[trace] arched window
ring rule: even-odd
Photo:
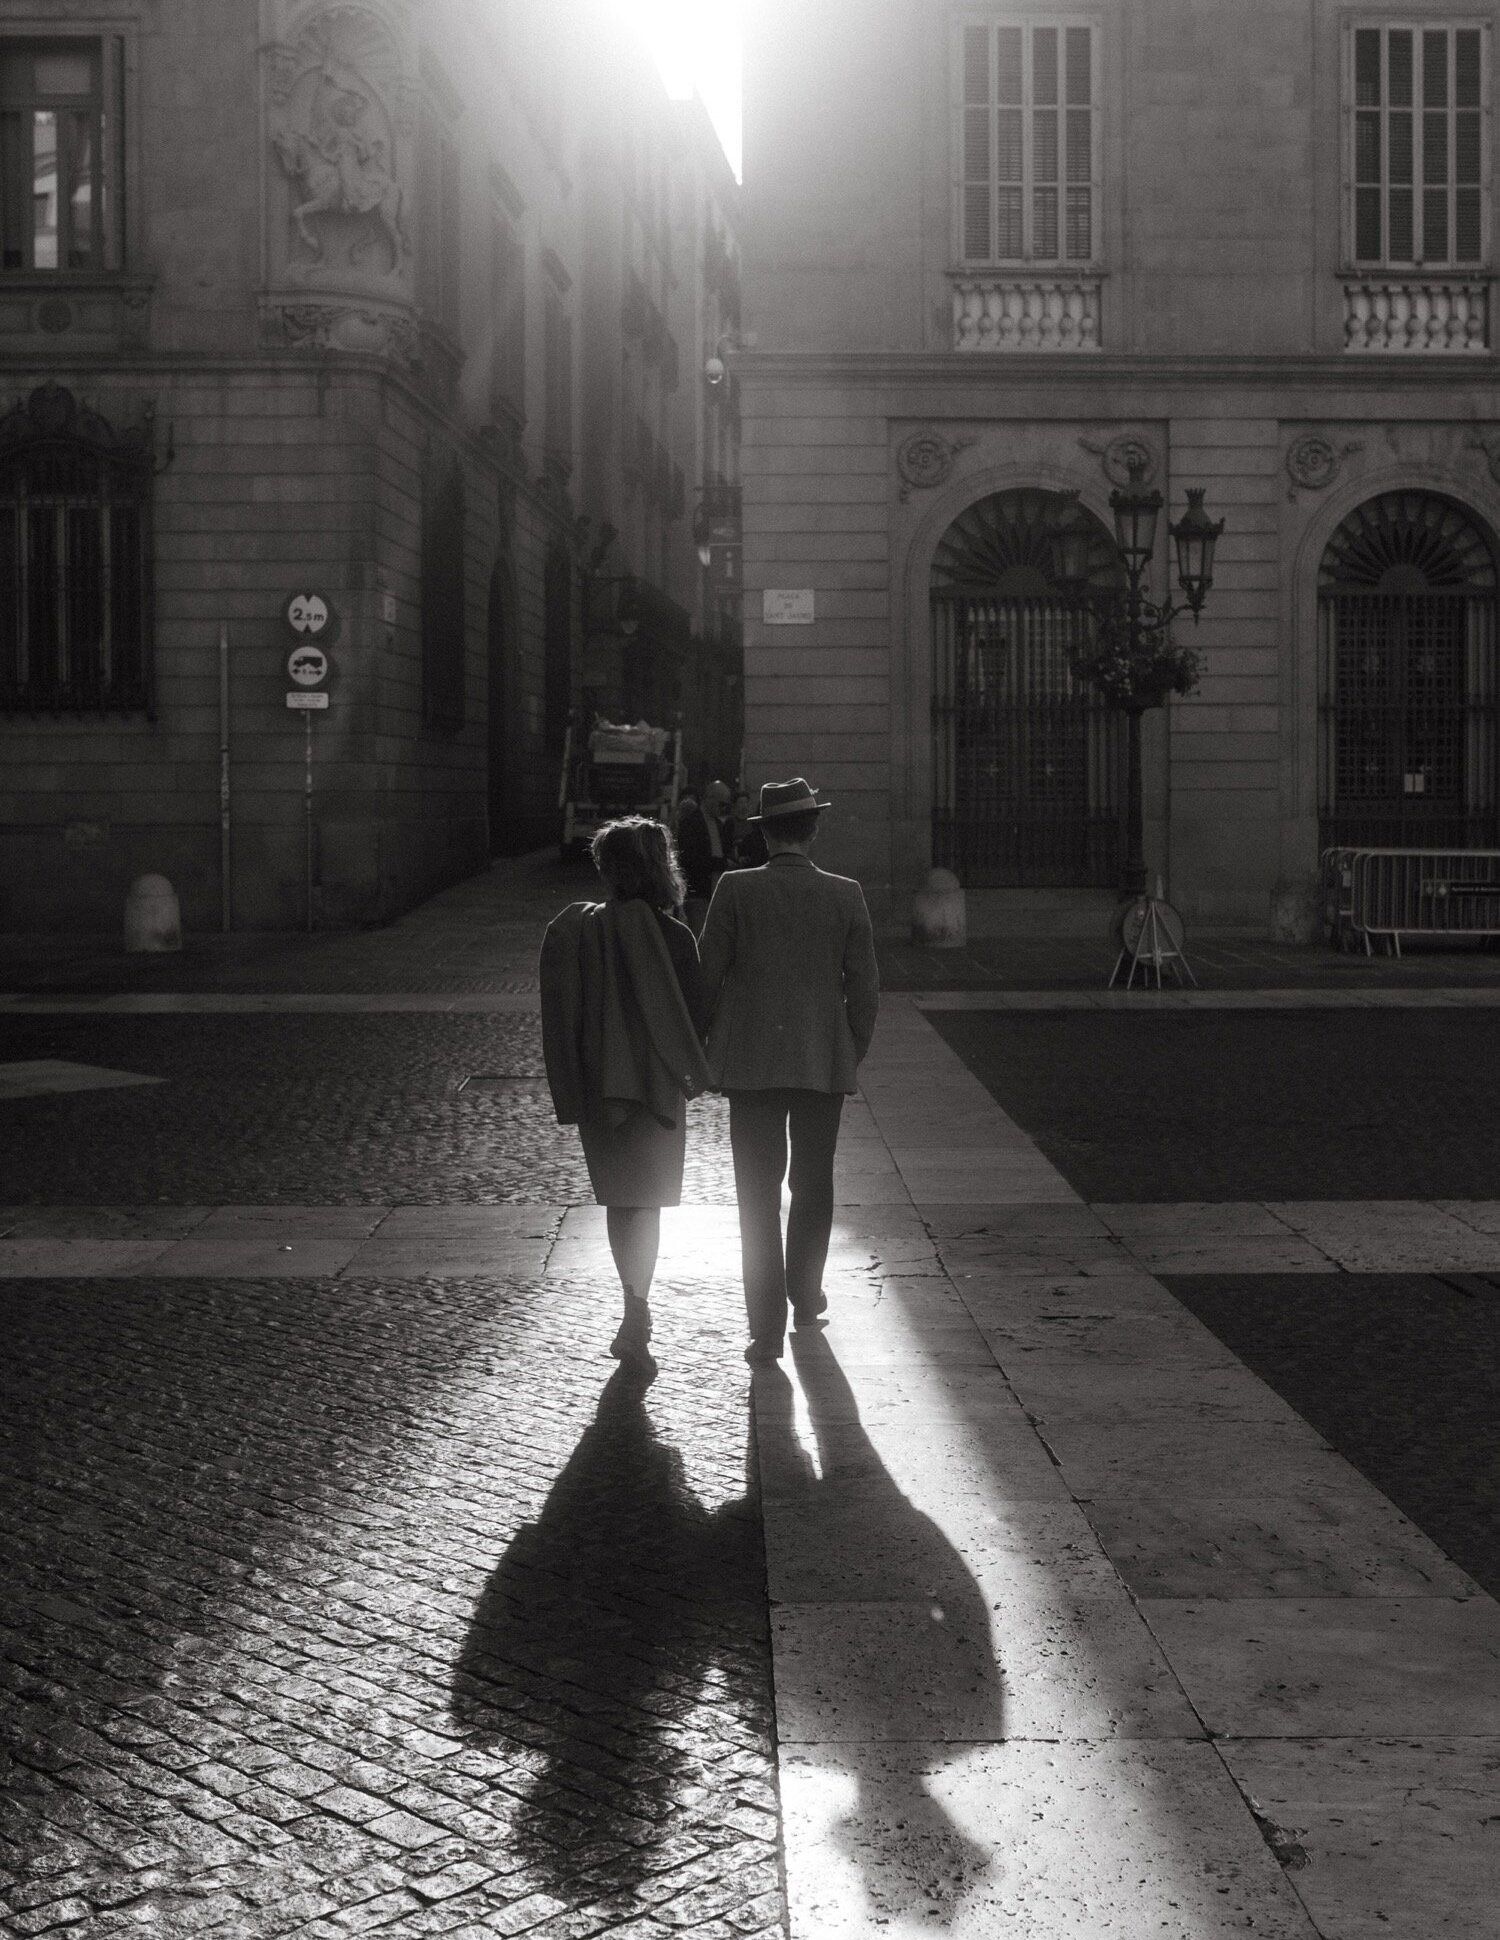
[[[423,515],[421,571],[421,627],[424,724],[436,728],[451,729],[463,726],[467,624],[464,546],[465,494],[462,468],[455,459],[429,487]]]
[[[16,712],[152,712],[150,562],[150,509],[154,461],[145,437],[120,434],[58,384],[46,384],[0,419],[0,709]]]
[[[1320,812],[1323,845],[1489,847],[1497,835],[1495,616],[1496,568],[1490,542],[1467,512],[1437,494],[1400,490],[1365,501],[1346,518],[1325,549],[1320,572]]]
[[[942,537],[932,568],[933,656],[932,663],[933,863],[956,871],[967,886],[1082,886],[1111,884],[1118,874],[1123,768],[1119,718],[1072,671],[1071,654],[1092,625],[1088,609],[1059,583],[1055,544],[1063,524],[1079,516],[1073,497],[1024,487],[994,495],[967,508]],[[1090,583],[1110,587],[1119,575],[1118,557],[1108,535],[1090,521],[1095,542],[1086,569]]]

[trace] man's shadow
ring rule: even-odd
[[[946,1760],[940,1745],[951,1744],[953,1758],[1003,1737],[1003,1700],[987,1602],[963,1560],[936,1522],[910,1502],[887,1471],[861,1421],[852,1389],[823,1332],[798,1332],[791,1346],[816,1445],[817,1465],[793,1432],[790,1405],[776,1405],[775,1385],[791,1386],[779,1370],[769,1376],[772,1404],[758,1414],[763,1475],[794,1518],[796,1585],[809,1600],[891,1606],[891,1621],[874,1631],[887,1655],[878,1665],[853,1665],[838,1687],[838,1741],[860,1750],[848,1763],[856,1788],[855,1802],[835,1828],[836,1841],[860,1870],[874,1914],[885,1919],[916,1915],[926,1924],[949,1924],[976,1880],[991,1869],[990,1854],[967,1838],[928,1787],[932,1769]],[[925,1761],[906,1758],[910,1739],[925,1743]],[[869,1558],[846,1574],[841,1558]],[[892,1746],[889,1761],[877,1758],[883,1744]],[[863,1536],[850,1530],[857,1512]]]
[[[574,1908],[602,1894],[627,1893],[662,1866],[657,1847],[679,1830],[695,1785],[710,1783],[711,1755],[742,1744],[747,1730],[770,1743],[771,1721],[762,1539],[758,1511],[743,1498],[709,1513],[688,1486],[680,1453],[659,1439],[645,1406],[645,1383],[622,1367],[607,1381],[593,1419],[552,1488],[538,1519],[518,1530],[480,1596],[455,1672],[450,1713],[473,1746],[515,1760],[497,1780],[517,1800],[508,1845],[538,1886]]]

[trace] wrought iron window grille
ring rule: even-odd
[[[0,418],[0,711],[15,713],[143,713],[154,719],[151,513],[155,462],[149,428],[121,432],[59,384],[48,382]]]

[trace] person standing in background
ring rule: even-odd
[[[818,1325],[828,1303],[822,1285],[833,1214],[833,1167],[844,1097],[856,1089],[856,1070],[873,1036],[878,1006],[878,974],[870,916],[858,882],[822,871],[809,858],[822,813],[828,806],[801,777],[762,787],[756,818],[770,855],[765,867],[721,874],[708,911],[700,946],[705,1002],[711,1012],[707,1060],[713,1084],[728,1095],[751,1365],[768,1365],[782,1356],[788,1302],[798,1329]],[[780,1198],[790,1152],[791,1203],[783,1245]]]
[[[685,808],[679,819],[678,846],[687,892],[683,911],[695,935],[700,933],[715,884],[725,869],[732,866],[732,835],[729,820],[731,793],[725,782],[714,780],[703,789],[700,802]]]
[[[768,861],[768,852],[758,819],[752,815],[750,797],[743,790],[734,797],[731,815],[733,831],[733,853],[735,866],[741,868],[759,868]]]

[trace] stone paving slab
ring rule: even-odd
[[[1220,1940],[1252,1932],[1266,1940],[1320,1940],[1300,1898],[1262,1839],[1245,1840],[1246,1803],[1213,1747],[1205,1743],[1118,1741],[1060,1747],[1021,1740],[975,1747],[918,1741],[887,1745],[787,1747],[781,1766],[793,1940],[839,1940],[940,1931],[956,1940],[1059,1940],[1142,1940],[1155,1935]]]
[[[0,1103],[11,1100],[114,1089],[160,1083],[160,1078],[61,1059],[44,1058],[0,1061]]]
[[[1176,1486],[1135,1482],[1115,1494],[1096,1488],[1089,1497],[1089,1519],[1095,1536],[1132,1595],[1144,1599],[1252,1599],[1264,1597],[1474,1596],[1479,1586],[1394,1506],[1362,1485],[1341,1494],[1331,1485],[1315,1490],[1255,1485],[1241,1477],[1242,1494],[1186,1498]]]
[[[1150,1298],[1151,1277],[1415,1274],[1500,1276],[1500,1224],[1492,1201],[1389,1207],[1386,1202],[1274,1203],[1220,1206],[1033,1204],[913,1203],[925,1175],[904,1176],[899,1152],[888,1167],[899,1191],[866,1192],[859,1175],[836,1174],[836,1217],[829,1272],[844,1283],[860,1275],[947,1276],[983,1323],[1024,1344],[1012,1324],[1049,1323],[1045,1314],[1012,1308],[1024,1290],[1051,1287],[1064,1296],[1088,1281],[1090,1312],[1097,1314],[1100,1281],[1138,1288],[1128,1311],[1181,1312]],[[47,1207],[0,1207],[0,1277],[136,1271],[224,1275],[294,1272],[407,1275],[420,1267],[436,1275],[611,1269],[601,1208],[504,1201],[491,1204]],[[663,1246],[677,1273],[700,1271],[738,1253],[738,1228],[728,1176],[712,1147],[703,1157],[701,1196],[664,1214]],[[1166,1343],[1154,1334],[1151,1357],[1160,1363]]]
[[[1272,1849],[1283,1855],[1320,1934],[1347,1940],[1385,1940],[1402,1930],[1414,1878],[1422,1883],[1421,1927],[1408,1930],[1466,1940],[1491,1940],[1500,1892],[1500,1861],[1494,1841],[1496,1776],[1500,1771],[1500,1738],[1425,1736],[1419,1741],[1352,1739],[1228,1740],[1217,1747],[1224,1765],[1260,1817]]]
[[[1164,1600],[1142,1599],[1139,1607],[1209,1731],[1217,1737],[1419,1737],[1429,1733],[1500,1737],[1500,1609],[1490,1597],[1466,1597]]]

